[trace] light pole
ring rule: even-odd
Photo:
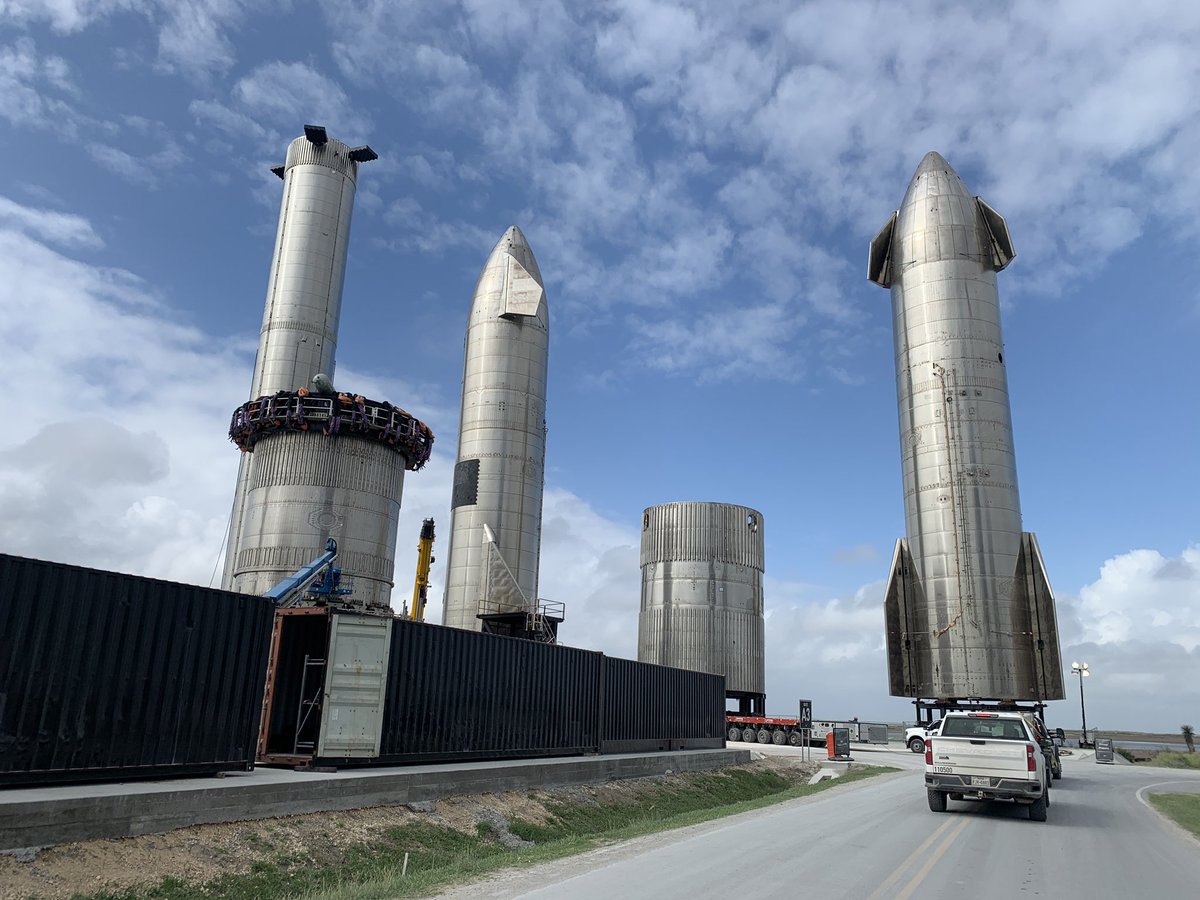
[[[1071,667],[1073,674],[1079,675],[1082,726],[1081,747],[1085,746],[1087,742],[1086,713],[1084,703],[1083,678],[1090,676],[1089,666],[1087,662],[1073,662]]]

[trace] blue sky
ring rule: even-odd
[[[204,584],[218,571],[238,457],[224,430],[249,387],[281,191],[270,171],[306,122],[381,155],[360,172],[338,351],[338,383],[407,407],[437,434],[434,462],[407,478],[397,559],[397,607],[410,589],[420,519],[435,516],[445,551],[465,321],[478,269],[508,224],[524,229],[546,280],[552,317],[541,593],[568,605],[563,642],[634,656],[639,588],[637,531],[644,506],[681,499],[751,505],[765,514],[768,708],[784,713],[811,697],[818,717],[911,718],[908,702],[887,697],[882,628],[882,582],[903,521],[888,294],[865,281],[866,244],[897,205],[923,153],[937,149],[1009,222],[1019,256],[999,278],[1025,528],[1037,532],[1057,595],[1064,661],[1088,660],[1088,724],[1171,731],[1200,719],[1200,589],[1197,229],[1200,129],[1200,8],[1186,2],[1114,3],[649,3],[263,4],[233,0],[6,0],[0,4],[0,113],[8,162],[0,174],[0,331],[12,404],[0,438],[0,547],[5,551]],[[1078,725],[1077,681],[1050,711],[1051,725]],[[441,573],[435,563],[431,620],[440,620]]]

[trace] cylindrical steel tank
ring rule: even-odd
[[[290,143],[284,165],[275,171],[283,180],[281,209],[268,283],[258,352],[249,395],[250,399],[306,387],[317,373],[334,378],[336,344],[358,162],[351,158],[352,148],[326,136],[323,129],[310,129]],[[234,588],[234,569],[244,530],[251,458],[244,456],[239,469],[230,524],[222,585],[227,591]],[[321,554],[322,542],[314,538],[312,559]]]
[[[395,547],[406,460],[381,443],[347,438],[332,440],[317,431],[279,433],[263,439],[247,458],[250,468],[243,537],[234,566],[233,591],[260,595],[321,554],[313,546],[333,537],[338,545],[337,566],[353,579],[353,601],[371,606],[388,607],[393,580]]]
[[[443,625],[481,631],[480,613],[516,611],[522,601],[530,608],[537,603],[538,573],[546,429],[545,416],[549,319],[542,277],[530,246],[519,228],[511,226],[492,250],[477,281],[467,326],[458,453],[454,481]],[[505,586],[485,597],[487,583]]]
[[[724,675],[729,696],[765,695],[763,578],[764,564],[763,514],[745,506],[708,502],[677,502],[648,507],[643,514],[640,561],[642,577],[638,656],[640,661]]]

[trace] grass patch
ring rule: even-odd
[[[1182,769],[1200,769],[1200,754],[1170,751],[1160,751],[1147,761],[1136,763],[1140,765]]]
[[[274,862],[263,861],[253,862],[247,874],[234,873],[203,883],[167,878],[153,886],[76,896],[75,900],[190,900],[200,897],[228,900],[258,900],[313,895],[367,881],[397,878],[402,868],[405,853],[409,853],[409,872],[461,869],[469,874],[487,859],[511,855],[504,847],[450,829],[421,823],[389,830],[382,842],[351,848],[342,864],[321,867],[295,856],[277,856]]]
[[[544,805],[554,818],[546,824],[513,821],[510,832],[535,845],[483,858],[459,860],[439,870],[418,870],[410,863],[408,877],[400,878],[395,870],[379,878],[341,885],[338,889],[311,893],[306,900],[370,900],[419,896],[447,885],[476,878],[506,867],[525,866],[581,853],[604,844],[690,825],[767,806],[824,791],[832,787],[896,770],[886,767],[854,767],[836,780],[798,785],[774,773],[735,769],[720,773],[687,776],[684,785],[648,785],[633,803],[594,803],[548,800]]]
[[[305,897],[314,900],[359,900],[419,896],[445,886],[478,878],[505,867],[525,866],[583,852],[600,845],[756,809],[894,770],[855,765],[839,778],[809,786],[773,772],[739,768],[717,773],[691,774],[667,781],[638,784],[635,797],[623,802],[572,801],[554,798],[542,801],[551,818],[545,823],[513,821],[511,833],[533,844],[510,849],[499,839],[510,838],[492,823],[479,823],[474,835],[422,822],[389,829],[378,842],[349,849],[339,863],[323,866],[278,852],[272,861],[255,862],[247,874],[229,874],[201,884],[168,877],[154,886],[77,896],[75,900],[190,900],[197,897],[248,900]],[[408,853],[407,876],[400,876]]]
[[[1150,794],[1148,798],[1151,804],[1159,811],[1195,836],[1200,838],[1200,794]]]

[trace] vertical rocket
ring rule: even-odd
[[[1022,529],[996,276],[1015,256],[1006,220],[983,200],[970,194],[960,177],[940,155],[930,151],[917,167],[902,203],[870,244],[868,279],[891,291],[906,530],[895,549],[885,600],[890,693],[895,696],[938,699],[1051,700],[1064,697],[1054,602],[1036,537]]]
[[[323,127],[310,125],[288,148],[285,164],[271,170],[283,180],[283,196],[250,399],[233,413],[229,436],[244,452],[236,486],[222,587],[248,593],[262,593],[321,554],[330,537],[339,542],[339,565],[354,585],[353,602],[386,609],[390,601],[397,525],[405,469],[419,469],[428,458],[433,438],[428,429],[397,406],[334,390],[332,382],[352,207],[359,164],[378,158],[369,146],[353,148],[330,138]]]
[[[531,611],[536,609],[546,431],[545,418],[549,319],[542,277],[531,249],[521,230],[510,226],[492,250],[476,284],[467,326],[458,453],[454,476],[448,570],[444,598],[443,625],[481,631],[480,616]]]

